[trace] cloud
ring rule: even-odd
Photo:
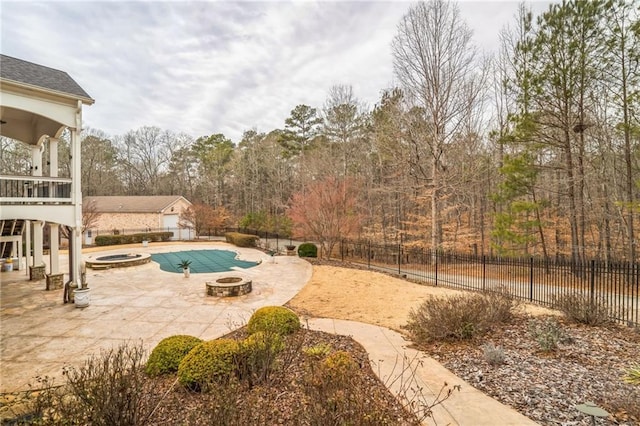
[[[304,103],[320,109],[331,86],[338,84],[353,85],[355,95],[371,106],[379,99],[380,92],[393,84],[390,44],[399,21],[411,4],[402,2],[137,2],[10,2],[2,2],[0,14],[2,53],[66,71],[97,101],[84,112],[85,124],[115,136],[143,126],[157,126],[164,129],[187,133],[195,137],[222,132],[237,143],[244,131],[253,128],[264,131],[283,127],[285,119],[296,105]],[[463,15],[475,30],[481,45],[496,43],[498,28],[514,15],[517,4],[513,3],[461,4]]]

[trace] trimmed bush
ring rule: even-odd
[[[95,237],[95,244],[98,246],[104,246],[120,244],[120,240],[118,235],[99,235]]]
[[[301,244],[298,249],[298,255],[301,257],[307,257],[316,258],[317,256],[317,252],[318,250],[316,245],[312,243],[308,242]]]
[[[225,238],[228,243],[231,243],[239,247],[256,247],[259,237],[255,235],[246,234],[235,232],[229,232],[225,234]]]
[[[98,246],[103,246],[136,243],[140,243],[144,240],[149,241],[169,241],[173,234],[173,232],[150,232],[148,233],[127,234],[109,235],[99,235],[95,237],[95,244]]]
[[[292,334],[300,329],[300,322],[298,317],[294,312],[287,308],[279,306],[267,306],[259,309],[253,314],[249,320],[247,327],[249,334],[253,334],[258,332],[273,333],[284,335]]]
[[[512,296],[504,292],[491,292],[493,293],[463,295],[430,299],[426,301],[416,310],[412,310],[409,315],[409,321],[406,327],[414,341],[418,343],[437,341],[452,341],[469,340],[477,336],[483,335],[494,327],[511,320],[516,303]]]
[[[213,383],[224,383],[234,376],[236,369],[236,360],[239,354],[239,345],[237,341],[230,339],[218,339],[201,343],[193,348],[183,359],[179,364],[178,373],[179,382],[190,390],[206,392]]]
[[[196,337],[185,335],[175,335],[164,339],[154,348],[147,362],[145,369],[146,373],[152,376],[156,376],[176,372],[182,359],[196,346],[204,341]]]

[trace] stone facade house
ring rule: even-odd
[[[96,235],[102,234],[127,233],[135,233],[149,231],[170,231],[174,233],[173,240],[184,240],[193,238],[192,232],[187,228],[180,226],[179,219],[180,214],[192,205],[188,200],[181,196],[103,196],[85,197],[83,203],[86,209],[96,213],[97,218],[85,232],[85,244],[93,244]]]

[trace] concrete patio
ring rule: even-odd
[[[0,377],[0,393],[26,390],[35,377],[46,375],[59,379],[64,365],[81,365],[88,356],[118,345],[124,341],[141,342],[146,350],[150,350],[163,338],[176,334],[188,334],[208,340],[216,338],[244,324],[255,310],[265,305],[282,305],[294,296],[312,276],[312,265],[296,257],[278,256],[273,258],[257,250],[239,248],[223,243],[183,243],[155,245],[151,243],[145,248],[139,245],[84,252],[84,258],[120,253],[153,253],[197,249],[227,249],[238,251],[242,260],[263,261],[260,265],[239,272],[253,280],[253,291],[247,295],[231,299],[207,297],[204,283],[231,273],[191,274],[190,278],[184,278],[182,274],[161,271],[158,264],[154,263],[128,268],[101,270],[87,270],[87,282],[91,290],[90,306],[80,309],[71,304],[63,304],[63,290],[45,291],[45,281],[29,281],[24,270],[0,273],[0,362],[2,366]],[[61,270],[67,270],[66,259],[61,262]]]
[[[238,252],[241,260],[264,261],[259,265],[238,273],[253,280],[253,291],[248,295],[231,298],[206,297],[205,283],[231,273],[193,274],[187,279],[180,273],[163,272],[155,262],[128,268],[87,271],[87,281],[91,291],[91,305],[81,309],[72,304],[62,304],[62,290],[45,291],[45,281],[28,281],[24,270],[2,273],[0,291],[0,394],[27,390],[37,376],[48,376],[61,383],[63,366],[81,366],[86,358],[119,345],[125,341],[140,342],[148,352],[163,338],[177,334],[188,334],[207,340],[217,338],[246,323],[254,310],[267,305],[283,305],[297,294],[312,276],[312,265],[298,257],[280,256],[272,258],[258,250],[238,248],[224,243],[159,243],[145,248],[138,245],[121,246],[115,249],[84,251],[84,258],[120,253],[155,253],[196,249],[230,249]],[[395,395],[406,395],[420,388],[420,403],[434,401],[443,383],[461,386],[461,392],[434,409],[432,418],[426,419],[422,424],[481,425],[537,425],[533,421],[472,387],[424,354],[412,349],[400,334],[381,327],[350,321],[302,317],[302,322],[312,329],[351,336],[366,348],[374,370]],[[403,360],[413,360],[413,369],[402,368]],[[421,408],[418,403],[415,408],[420,415]]]

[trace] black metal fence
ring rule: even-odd
[[[632,326],[640,327],[640,262],[609,262],[594,260],[578,263],[559,258],[519,258],[479,255],[407,247],[402,245],[382,245],[364,241],[351,241],[343,240],[328,257],[319,246],[319,254],[332,259],[366,266],[370,269],[394,273],[401,277],[414,281],[425,282],[440,286],[466,290],[487,291],[502,289],[506,290],[520,300],[551,307],[557,297],[577,294],[587,297],[592,301],[606,306],[611,318],[618,322]],[[308,240],[300,237],[294,239],[274,233],[243,228],[208,229],[200,234],[199,239],[221,239],[226,232],[235,231],[259,236],[259,247],[278,252],[289,244],[297,245]],[[180,235],[186,233],[187,239],[196,238],[192,230],[182,229]],[[138,230],[119,230],[123,233],[142,232]]]
[[[632,326],[640,326],[640,263],[626,262],[608,262],[592,260],[582,263],[559,259],[515,258],[468,254],[404,247],[400,245],[386,246],[367,242],[342,241],[337,252],[332,253],[332,258],[366,266],[371,269],[391,272],[408,279],[452,288],[483,291],[503,288],[520,300],[552,307],[555,298],[565,295],[579,294],[606,307],[613,320]]]

